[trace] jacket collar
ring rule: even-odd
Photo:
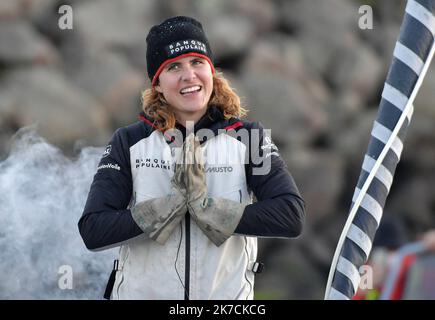
[[[194,127],[194,131],[195,133],[199,130],[205,128],[211,129],[213,127],[225,121],[222,111],[218,108],[214,106],[210,106],[207,110],[205,114],[195,123]],[[184,126],[177,122],[176,124],[176,128],[182,131],[185,131],[186,129]]]
[[[215,135],[219,134],[219,129],[234,129],[242,125],[239,119],[235,118],[225,119],[222,111],[218,107],[214,106],[210,106],[205,114],[195,123],[194,128],[194,133],[196,134],[198,130],[206,128],[212,130]],[[149,125],[153,126],[153,120],[149,118],[141,111],[139,118],[141,120]],[[180,123],[176,122],[175,128],[179,130],[183,135],[183,140],[186,136],[186,128],[182,125]]]

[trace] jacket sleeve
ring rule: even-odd
[[[247,235],[267,237],[279,237],[290,238],[299,236],[302,230],[305,218],[305,204],[291,175],[276,146],[265,132],[263,126],[258,123],[254,123],[252,128],[257,130],[256,134],[251,131],[251,143],[248,149],[249,155],[249,161],[246,167],[247,183],[257,199],[257,202],[246,206],[245,210],[235,233]]]
[[[139,235],[143,232],[137,225],[132,218],[131,213],[127,208],[132,197],[132,179],[131,174],[128,143],[126,134],[122,135],[122,129],[118,129],[114,134],[105,151],[101,159],[92,183],[90,189],[83,213],[78,223],[79,231],[87,248],[91,250],[101,250],[110,248],[120,244],[122,242]]]

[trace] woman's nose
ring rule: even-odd
[[[190,66],[186,66],[184,69],[183,67],[182,78],[181,80],[188,81],[190,81],[196,78],[195,70]]]

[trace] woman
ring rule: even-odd
[[[111,299],[253,299],[254,272],[258,272],[256,236],[292,238],[300,234],[304,219],[304,203],[291,176],[273,143],[259,124],[240,120],[246,111],[240,106],[240,100],[222,76],[215,71],[210,46],[200,23],[192,18],[180,16],[168,19],[152,28],[147,37],[147,67],[152,86],[143,93],[143,112],[140,117],[141,121],[116,131],[104,153],[93,181],[82,217],[79,222],[79,230],[88,249],[96,251],[120,245],[119,262],[116,267],[116,276]],[[256,196],[258,202],[252,203],[251,194]]]

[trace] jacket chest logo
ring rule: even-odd
[[[233,167],[231,166],[206,166],[205,168],[205,172],[212,173],[228,173],[233,171]]]
[[[135,168],[142,168],[142,167],[158,169],[167,170],[171,170],[171,162],[168,160],[161,159],[155,158],[136,158],[135,161]]]

